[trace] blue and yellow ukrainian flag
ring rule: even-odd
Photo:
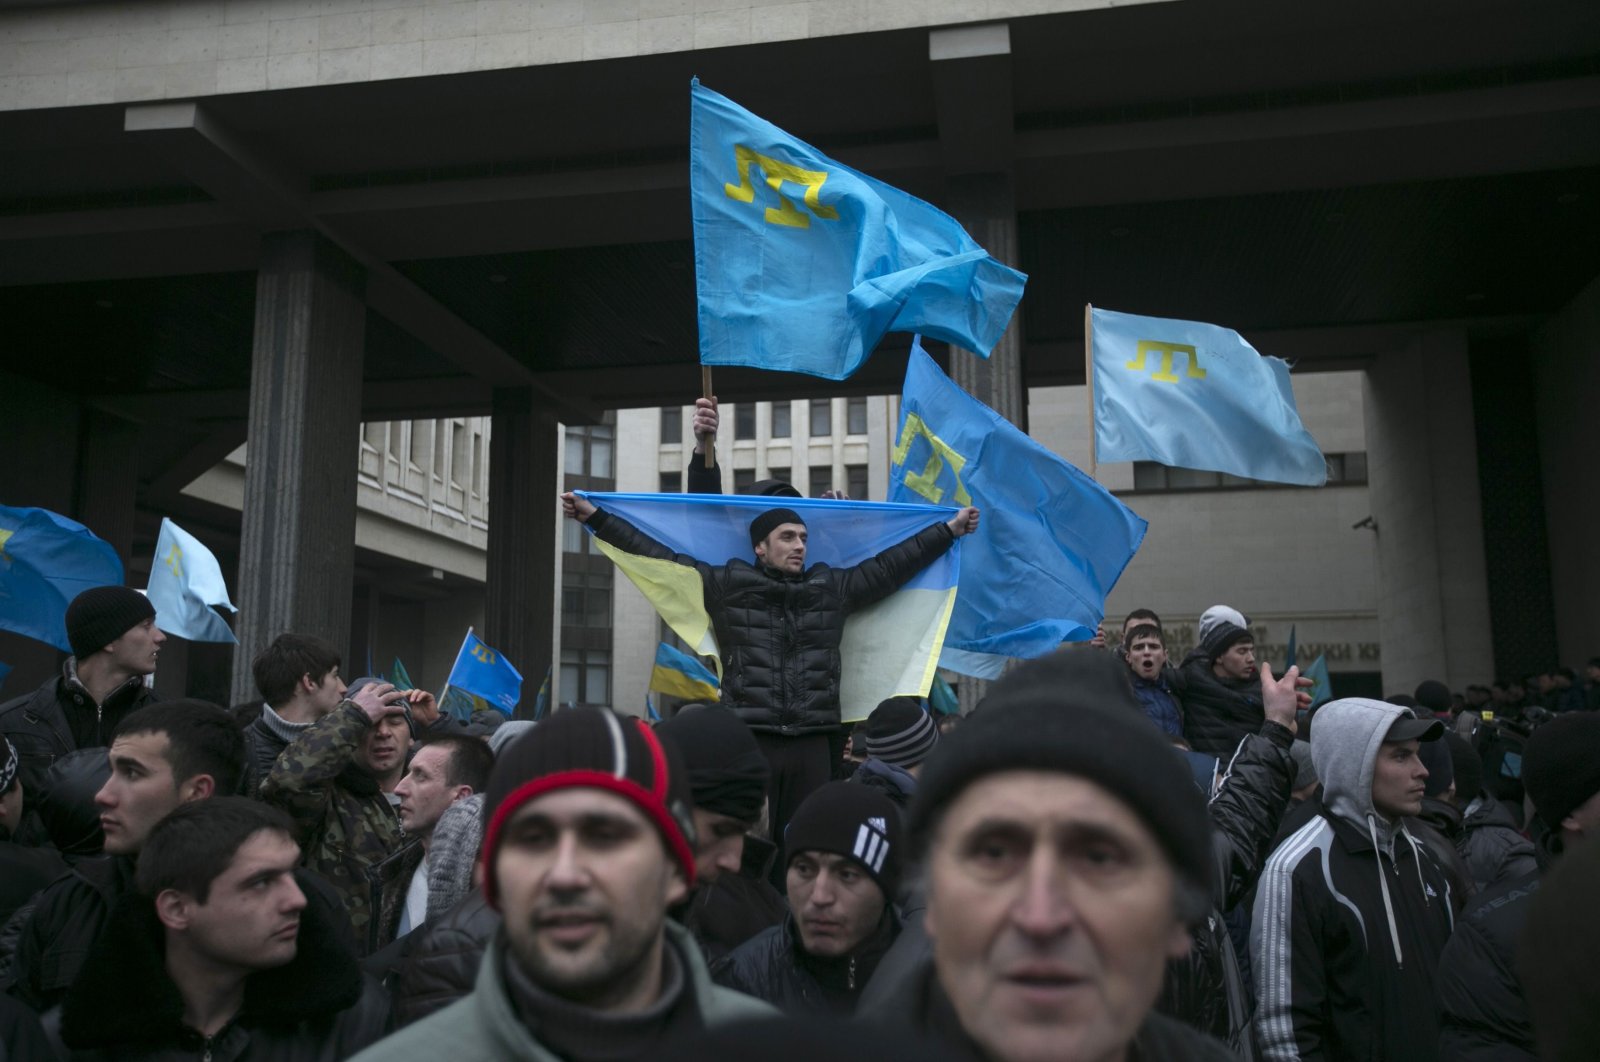
[[[717,677],[698,660],[666,643],[661,643],[658,648],[648,689],[689,700],[716,702],[719,697],[720,682]]]
[[[897,695],[926,696],[931,686],[957,592],[960,540],[947,552],[888,598],[851,615],[846,622],[841,649],[840,699],[843,721],[861,721],[884,699]],[[625,519],[669,549],[717,566],[735,558],[754,561],[748,531],[752,519],[775,505],[772,498],[707,495],[611,494],[578,492],[594,504]],[[809,533],[807,562],[843,567],[854,566],[936,522],[948,520],[957,510],[940,506],[784,498],[782,503],[805,519]],[[673,562],[626,553],[596,537],[595,546],[614,561],[695,655],[715,657],[720,678],[721,658],[697,570]]]

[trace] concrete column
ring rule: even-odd
[[[552,660],[556,635],[554,606],[558,572],[552,561],[556,549],[559,427],[554,415],[538,403],[531,388],[501,388],[494,390],[489,469],[489,518],[484,639],[511,660],[525,676],[520,715],[532,710],[535,695]]]
[[[1467,339],[1458,331],[1423,335],[1403,349],[1383,352],[1368,371],[1366,386],[1369,493],[1377,534],[1379,567],[1378,604],[1384,689],[1408,693],[1423,679],[1438,679],[1454,689],[1492,681],[1493,658]]]
[[[326,638],[349,660],[356,489],[365,315],[365,271],[342,251],[314,232],[296,231],[264,236],[258,275],[238,593],[240,642],[234,657],[232,692],[235,703],[258,697],[249,668],[252,658],[281,632],[294,631]]]

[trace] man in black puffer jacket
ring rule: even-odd
[[[1265,717],[1260,696],[1259,674],[1254,655],[1253,635],[1246,626],[1232,621],[1240,615],[1224,606],[1215,606],[1202,617],[1200,642],[1185,658],[1177,673],[1176,689],[1183,706],[1184,736],[1194,751],[1223,758],[1229,756],[1245,736],[1259,730]],[[1209,619],[1225,611],[1231,618]]]
[[[890,595],[948,550],[955,539],[977,530],[979,510],[966,507],[947,522],[936,523],[854,567],[806,566],[807,533],[803,518],[792,509],[770,509],[752,520],[750,535],[756,562],[735,560],[716,566],[671,551],[623,519],[570,492],[560,496],[566,513],[584,523],[596,536],[626,552],[695,568],[701,578],[704,606],[711,619],[723,663],[722,698],[749,724],[773,770],[769,812],[773,837],[781,838],[788,820],[803,799],[832,776],[829,740],[841,727],[839,650],[848,616]]]

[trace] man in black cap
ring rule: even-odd
[[[479,856],[484,897],[503,917],[503,928],[485,952],[473,993],[357,1056],[360,1062],[436,1062],[440,1059],[564,1059],[571,1062],[652,1057],[664,1039],[772,1014],[770,1007],[712,984],[689,933],[666,918],[666,910],[683,899],[695,880],[694,830],[687,779],[675,746],[660,741],[647,725],[601,708],[575,708],[557,713],[509,744],[498,757],[484,801],[485,833]]]
[[[773,835],[780,838],[793,811],[808,794],[831,778],[835,756],[829,743],[841,726],[839,649],[848,615],[889,596],[945,552],[956,539],[977,530],[979,511],[971,506],[850,568],[806,564],[808,528],[795,510],[780,507],[758,514],[749,527],[755,563],[739,559],[715,566],[673,552],[623,519],[570,492],[560,495],[564,510],[603,540],[631,554],[673,562],[697,569],[723,663],[722,698],[751,728],[771,766],[770,813]]]
[[[1405,821],[1421,811],[1428,772],[1418,752],[1420,742],[1442,738],[1444,723],[1393,703],[1354,698],[1327,703],[1317,711],[1309,743],[1324,793],[1318,813],[1274,850],[1258,882],[1251,938],[1259,1007],[1255,1024],[1265,1059],[1334,1058],[1431,1059],[1437,1057],[1439,1035],[1435,977],[1441,951],[1452,930],[1454,894],[1449,879]]]
[[[940,732],[931,715],[923,709],[920,698],[899,695],[881,702],[864,723],[864,742],[867,758],[851,777],[851,781],[880,789],[904,812],[916,791],[916,780],[922,764],[939,740]]]
[[[1522,775],[1532,807],[1538,869],[1482,893],[1464,912],[1440,960],[1439,998],[1443,1013],[1440,1055],[1450,1060],[1534,1061],[1541,1058],[1522,977],[1518,977],[1517,949],[1545,876],[1573,846],[1590,847],[1600,834],[1600,714],[1570,713],[1536,729],[1529,738],[1522,758]]]
[[[1110,1058],[1222,1060],[1232,1057],[1220,1043],[1153,1011],[1170,960],[1185,956],[1191,945],[1190,926],[1207,916],[1213,867],[1212,832],[1204,802],[1183,761],[1137,708],[1122,664],[1109,654],[1062,652],[1020,666],[996,683],[980,708],[953,738],[938,745],[924,765],[907,822],[908,854],[927,891],[925,926],[934,948],[871,1013],[871,1019],[905,1025],[981,1062],[1085,1062]]]
[[[893,902],[898,886],[902,844],[899,812],[886,796],[870,787],[839,781],[826,784],[811,794],[796,812],[785,835],[786,889],[791,915],[734,950],[713,966],[712,977],[720,984],[771,1003],[789,1013],[851,1013],[880,962],[901,930]]]
[[[65,621],[72,652],[61,672],[32,693],[0,706],[0,735],[10,739],[21,759],[25,784],[36,787],[44,771],[56,758],[80,748],[105,747],[121,719],[157,697],[144,681],[155,672],[160,648],[167,636],[155,626],[155,610],[143,594],[124,586],[102,586],[83,591],[68,606]]]

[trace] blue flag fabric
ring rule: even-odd
[[[553,664],[547,667],[547,673],[537,693],[531,719],[538,721],[542,719],[548,710],[552,678]]]
[[[702,365],[736,365],[805,373],[839,381],[855,373],[887,331],[921,332],[988,357],[1020,301],[1026,276],[992,258],[949,216],[928,203],[839,163],[693,79],[690,172]]]
[[[460,689],[477,695],[505,714],[512,714],[520,698],[522,676],[501,653],[489,647],[470,628],[447,680],[447,686]]]
[[[1008,657],[1034,658],[1049,653],[1066,641],[1089,640],[1103,617],[1106,597],[1141,544],[1148,524],[1088,476],[1041,445],[951,381],[915,342],[905,380],[898,439],[892,454],[890,500],[975,505],[983,512],[979,533],[964,539],[960,585],[940,665],[963,674],[996,678]]]
[[[0,506],[0,627],[71,652],[64,625],[67,606],[80,592],[98,586],[123,584],[123,567],[114,549],[81,524],[44,509]]]
[[[1261,480],[1319,487],[1326,482],[1326,462],[1317,444],[1301,423],[1290,383],[1288,364],[1281,359],[1260,355],[1234,330],[1204,323],[1131,315],[1093,308],[1090,332],[1096,448],[1100,462],[1149,460],[1173,466],[1220,472]]]
[[[207,547],[167,518],[163,517],[146,593],[157,614],[155,623],[163,631],[195,642],[236,643],[237,639],[224,618],[212,609],[213,605],[236,611],[230,600],[219,563]]]
[[[1324,654],[1320,656],[1302,672],[1303,676],[1313,679],[1313,686],[1307,691],[1312,698],[1310,707],[1313,708],[1331,699],[1332,695],[1330,678]]]

